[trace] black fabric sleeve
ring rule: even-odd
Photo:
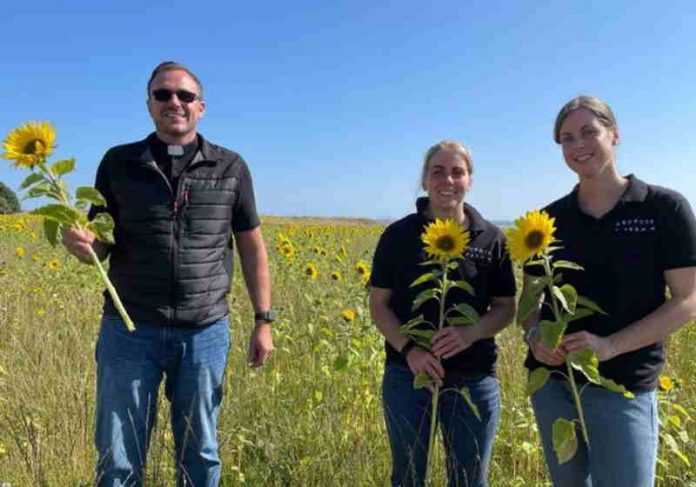
[[[374,254],[373,259],[370,281],[371,286],[379,288],[390,289],[394,289],[394,266],[391,257],[394,253],[389,250],[391,246],[392,238],[392,233],[388,227],[380,237]]]
[[[238,162],[241,166],[239,170],[238,194],[233,208],[232,225],[233,232],[238,232],[252,230],[260,225],[260,221],[257,214],[251,174],[245,162],[241,158]]]
[[[503,235],[501,234],[496,243],[497,247],[495,254],[496,259],[489,268],[488,276],[489,284],[489,294],[494,297],[506,297],[515,296],[516,292],[516,283],[513,268]]]
[[[689,203],[681,194],[670,191],[668,202],[661,211],[662,222],[659,234],[657,254],[661,258],[663,270],[696,266],[696,224],[693,212]]]
[[[102,206],[91,206],[88,212],[88,219],[91,220],[98,214],[104,212],[108,212],[113,217],[114,221],[118,221],[118,210],[112,190],[110,180],[108,167],[110,156],[109,158],[110,153],[108,151],[102,159],[98,167],[94,186],[102,195],[106,201],[106,207]]]

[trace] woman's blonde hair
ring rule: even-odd
[[[470,151],[462,144],[455,140],[442,140],[429,148],[424,157],[421,174],[421,187],[425,190],[425,183],[431,159],[441,150],[450,150],[462,156],[466,165],[468,174],[473,174],[473,164]]]

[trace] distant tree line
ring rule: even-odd
[[[22,210],[18,199],[14,191],[13,191],[7,186],[0,181],[0,214],[5,214],[18,213]]]

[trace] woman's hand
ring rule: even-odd
[[[436,356],[440,356],[447,359],[468,348],[476,341],[480,339],[480,330],[478,326],[474,325],[451,327],[446,327],[437,332],[433,337],[432,353]]]
[[[565,360],[565,350],[560,348],[551,348],[545,344],[538,333],[534,333],[529,340],[529,348],[536,360],[546,365],[553,366],[558,366],[563,364]]]
[[[616,354],[609,337],[602,337],[585,331],[582,331],[565,335],[560,345],[567,354],[574,353],[587,348],[593,350],[597,355],[600,362],[614,358]]]
[[[442,386],[442,379],[445,374],[444,368],[434,355],[427,350],[419,346],[415,346],[406,354],[406,360],[411,371],[415,375],[420,373],[424,373],[428,375],[436,382],[438,386]]]

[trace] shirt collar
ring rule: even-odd
[[[468,231],[472,234],[477,234],[483,232],[485,229],[485,221],[478,211],[465,202],[463,206],[469,225]],[[429,202],[429,197],[419,197],[416,201],[416,207],[417,213],[425,219],[428,219],[426,212]]]
[[[644,202],[648,194],[648,185],[643,181],[632,174],[630,174],[625,177],[628,181],[628,185],[619,198],[617,205],[633,202]],[[576,184],[572,193],[573,196],[570,201],[573,207],[582,213],[578,201],[578,196],[579,184]]]

